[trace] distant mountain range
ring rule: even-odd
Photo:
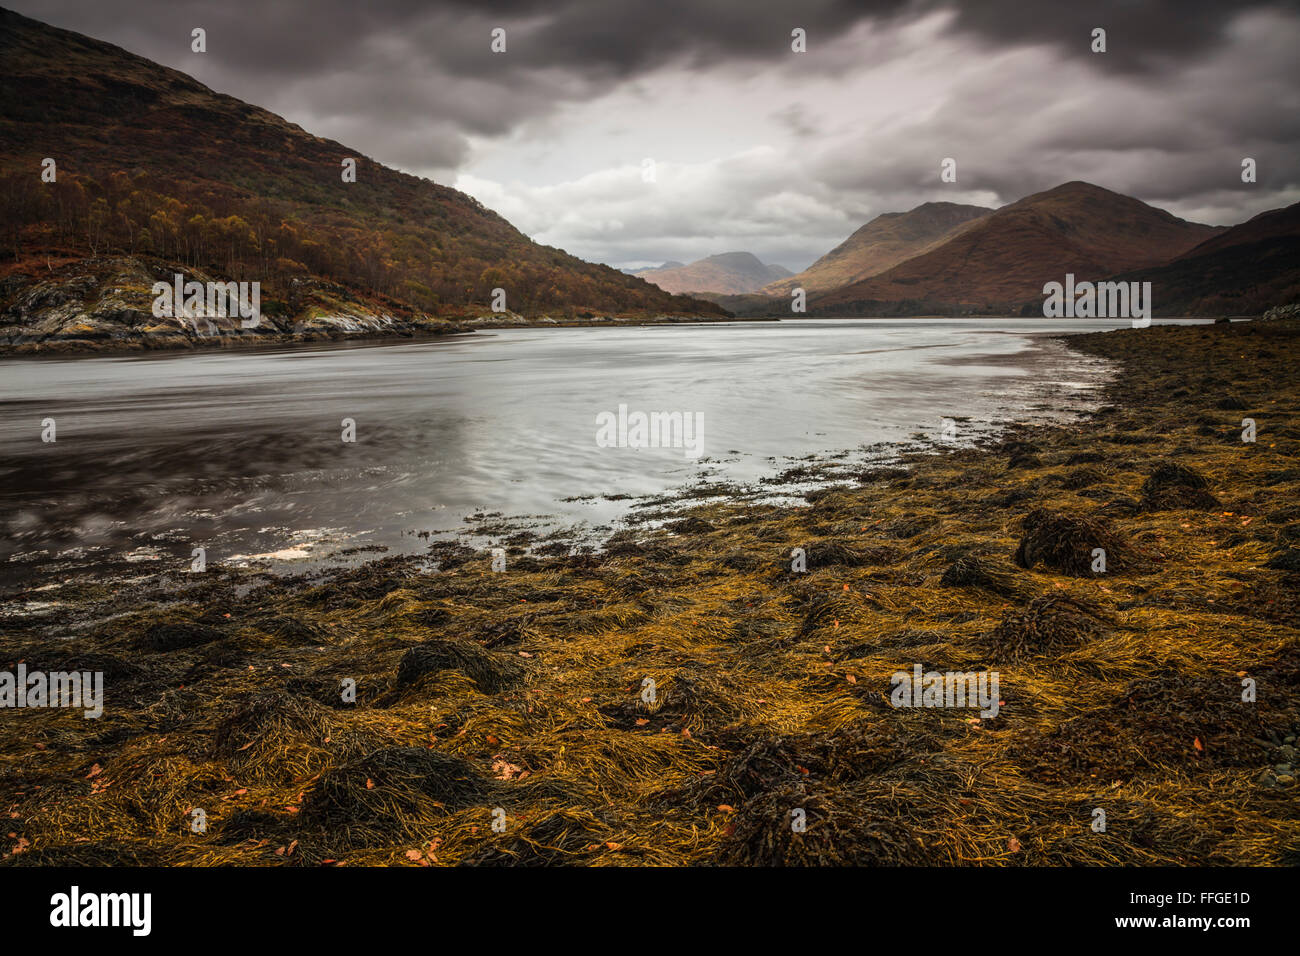
[[[791,290],[804,289],[808,316],[1042,315],[1045,285],[1073,274],[1077,281],[1151,281],[1154,315],[1253,315],[1300,300],[1300,204],[1267,212],[1232,228],[1188,222],[1138,200],[1089,183],[1074,181],[1024,198],[995,210],[949,203],[926,203],[906,213],[889,213],[876,217],[800,274],[769,284],[757,292],[709,297],[737,315],[784,317],[793,316]]]
[[[799,274],[770,284],[760,291],[773,296],[788,296],[793,288],[800,287],[810,293],[834,290],[885,272],[890,268],[940,245],[968,224],[993,212],[990,208],[944,202],[929,202],[904,213],[884,213],[860,228],[846,240]]]
[[[725,313],[712,303],[672,295],[640,279],[533,242],[502,218],[462,192],[382,166],[352,147],[314,136],[274,114],[209,89],[186,75],[105,43],[0,9],[0,313],[0,342],[124,339],[156,343],[185,334],[175,321],[159,322],[149,311],[151,283],[184,271],[215,280],[260,281],[264,321],[254,333],[220,320],[218,333],[234,337],[338,331],[415,331],[492,314],[494,298],[512,315],[556,320],[672,316],[723,317]],[[42,180],[46,158],[54,159],[53,181]],[[345,159],[355,162],[355,181],[346,181]],[[112,302],[101,307],[103,287],[113,288]]]
[[[765,264],[755,256],[747,252],[730,252],[707,257],[686,265],[676,262],[668,262],[658,267],[639,270],[634,273],[670,293],[679,294],[701,293],[736,294],[755,292],[773,281],[792,275],[791,271],[778,265]]]
[[[1166,263],[1220,232],[1222,228],[1188,222],[1140,201],[1088,183],[1072,182],[1015,201],[956,230],[940,243],[875,276],[809,298],[810,314],[941,314],[1019,311],[1028,301],[1041,300],[1044,283],[1063,280],[1067,272],[1087,281]],[[1158,304],[1164,291],[1156,288],[1152,293]]]

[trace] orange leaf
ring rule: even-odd
[[[1193,743],[1194,748],[1198,751],[1203,751],[1203,746],[1201,742],[1198,737],[1195,737]]]

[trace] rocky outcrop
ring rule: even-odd
[[[255,344],[323,340],[351,337],[432,335],[465,330],[458,322],[416,314],[396,313],[337,284],[313,278],[291,280],[292,303],[260,296],[260,312],[256,327],[246,328],[237,309],[219,310],[234,314],[155,315],[154,283],[172,283],[177,272],[187,281],[225,283],[227,278],[165,262],[134,257],[100,257],[48,263],[43,270],[8,277],[0,285],[0,348],[13,353],[26,353],[224,347]]]

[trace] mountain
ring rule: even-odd
[[[1022,309],[1025,302],[1042,301],[1042,285],[1073,273],[1078,280],[1098,280],[1118,273],[1165,264],[1222,231],[1222,227],[1191,223],[1137,200],[1088,183],[1075,181],[1026,197],[958,229],[942,243],[880,274],[810,298],[809,313],[824,315],[873,315],[991,313]]]
[[[1182,255],[1178,259],[1189,260],[1225,251],[1233,247],[1252,245],[1274,239],[1289,239],[1300,235],[1300,202],[1290,206],[1264,212],[1245,222],[1229,228],[1208,239]]]
[[[1300,301],[1300,202],[1287,207],[1262,213],[1247,221],[1223,231],[1162,266],[1115,275],[1117,281],[1151,281],[1154,314],[1165,316],[1196,315],[1250,315],[1262,313],[1271,307]]]
[[[640,275],[645,275],[651,273],[683,268],[687,264],[673,260],[669,260],[659,266],[645,268],[637,270],[628,270],[631,274]]]
[[[0,335],[10,342],[73,337],[147,339],[156,333],[180,334],[179,323],[149,315],[149,279],[194,270],[214,280],[259,281],[264,321],[253,335],[391,328],[407,331],[491,313],[494,289],[504,289],[506,310],[520,316],[580,320],[609,316],[726,315],[711,303],[674,296],[639,279],[533,242],[502,218],[462,192],[382,166],[351,147],[315,136],[275,114],[209,89],[186,75],[96,40],[0,9],[0,231]],[[66,305],[72,296],[79,304],[60,318],[40,306],[50,301]],[[95,287],[112,287],[113,307],[102,308]],[[55,181],[42,181],[44,159],[55,160]],[[355,159],[355,182],[344,181],[344,160]],[[239,337],[238,323],[224,322],[219,334]],[[125,289],[112,284],[116,276],[130,279]]]
[[[793,288],[800,287],[811,293],[833,290],[879,274],[942,243],[967,224],[993,212],[991,208],[946,202],[928,202],[907,212],[882,214],[861,227],[842,243],[795,276],[769,284],[761,291],[772,296],[788,297]]]
[[[749,252],[732,252],[707,257],[686,265],[667,263],[659,268],[641,270],[635,273],[670,293],[693,293],[738,294],[754,292],[774,280],[791,275],[790,271],[778,265],[767,265]]]

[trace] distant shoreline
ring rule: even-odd
[[[86,339],[47,340],[10,345],[0,344],[0,360],[27,358],[74,358],[101,355],[138,355],[273,350],[327,346],[378,346],[408,342],[426,342],[478,332],[506,329],[585,328],[623,328],[668,325],[705,325],[756,322],[885,322],[924,321],[975,322],[1002,319],[1041,321],[1033,316],[920,315],[908,316],[824,316],[810,315],[764,316],[739,315],[731,317],[710,316],[612,317],[601,319],[550,319],[498,320],[487,317],[450,323],[445,329],[422,331],[405,330],[384,334],[362,333],[279,333],[270,335],[188,336],[178,333],[162,337],[135,336],[100,340]],[[1172,316],[1152,318],[1152,324],[1181,323],[1209,324],[1224,318],[1237,322],[1259,320],[1259,316]],[[1043,330],[1036,334],[1059,335],[1087,335],[1088,331],[1073,330],[1066,332]],[[1040,319],[1045,323],[1081,321],[1076,319]],[[1012,334],[1026,334],[1023,330],[1011,329]]]

